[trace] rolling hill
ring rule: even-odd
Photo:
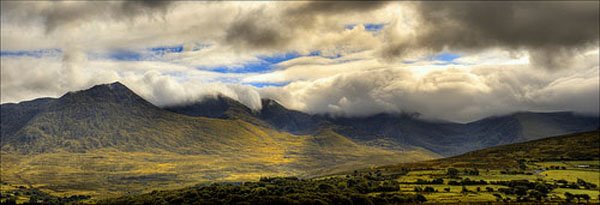
[[[600,160],[600,130],[564,135],[556,136],[519,143],[497,146],[469,152],[457,156],[427,161],[389,166],[384,166],[383,169],[390,170],[399,169],[408,167],[431,168],[463,167],[470,168],[500,169],[517,168],[521,162],[567,161],[596,161]]]

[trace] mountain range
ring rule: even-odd
[[[465,124],[442,121],[424,120],[415,115],[385,113],[362,117],[337,117],[326,115],[312,115],[288,109],[274,100],[262,98],[262,109],[255,111],[237,101],[222,95],[209,96],[196,103],[162,108],[153,105],[137,95],[121,83],[117,82],[112,84],[98,85],[84,91],[70,92],[57,99],[49,98],[42,98],[16,104],[12,103],[1,104],[1,149],[11,149],[29,152],[42,152],[46,150],[63,149],[74,151],[83,151],[87,149],[114,146],[145,146],[150,144],[167,149],[173,149],[199,140],[203,137],[212,137],[231,132],[237,129],[219,129],[227,125],[247,126],[296,135],[313,135],[324,130],[330,130],[361,144],[378,146],[388,149],[410,146],[421,147],[444,156],[450,156],[482,148],[539,139],[544,137],[593,130],[599,127],[599,118],[595,116],[587,116],[566,112],[543,113],[521,112],[503,116],[493,116]],[[181,133],[181,135],[169,137],[175,133]],[[151,129],[158,127],[165,128],[161,130]],[[144,133],[143,140],[138,134]]]
[[[426,160],[455,155],[481,148],[542,138],[548,136],[593,130],[599,128],[599,117],[585,116],[568,112],[546,113],[521,112],[503,116],[491,117],[469,123],[458,123],[426,120],[414,115],[386,113],[362,117],[338,117],[326,115],[313,115],[289,109],[274,100],[263,98],[261,110],[253,110],[230,98],[220,95],[207,97],[195,103],[160,108],[148,102],[120,82],[93,86],[86,90],[70,92],[58,98],[43,98],[17,103],[0,104],[0,143],[2,180],[15,184],[24,184],[58,192],[70,189],[94,195],[101,194],[145,191],[149,187],[189,186],[202,181],[230,181],[253,180],[265,175],[315,176],[360,168]]]
[[[174,106],[164,108],[173,112],[190,116],[199,116],[226,119],[240,119],[277,130],[294,134],[311,134],[325,128],[330,128],[336,132],[360,143],[379,146],[384,148],[393,149],[406,145],[422,147],[444,156],[451,156],[483,148],[538,139],[550,136],[593,130],[599,128],[599,117],[579,115],[572,112],[552,112],[548,113],[520,112],[502,116],[494,116],[467,123],[457,123],[438,120],[427,120],[419,118],[417,114],[392,114],[384,113],[361,117],[337,117],[329,115],[311,115],[299,111],[287,109],[276,101],[269,99],[262,99],[262,109],[258,111],[253,111],[239,102],[221,95],[208,97],[199,102],[185,105]]]

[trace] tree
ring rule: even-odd
[[[588,194],[581,194],[581,199],[582,197],[585,201],[586,199],[586,203],[589,203],[590,197]]]
[[[465,194],[469,192],[469,191],[463,184],[462,188],[461,193]]]
[[[16,201],[16,197],[12,196],[8,197],[3,203],[3,204],[12,205],[17,204]]]
[[[430,193],[432,192],[436,192],[434,188],[430,186],[428,186],[422,191]]]
[[[574,195],[569,192],[565,192],[564,194],[566,202],[570,203],[574,199]]]
[[[447,175],[451,177],[457,177],[459,172],[457,169],[453,168],[448,168],[447,171]]]
[[[496,193],[495,193],[492,195],[496,197],[496,201],[498,202],[502,200],[503,200],[503,198],[500,194]]]
[[[416,200],[418,203],[422,203],[427,201],[427,200],[423,195],[419,194],[416,195]]]

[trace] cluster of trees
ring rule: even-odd
[[[587,182],[582,179],[577,179],[577,184],[580,186],[584,187],[586,189],[594,189],[598,187],[597,185],[589,182]]]
[[[451,178],[457,178],[460,172],[458,169],[454,168],[448,168],[447,171],[446,175],[450,177]],[[472,169],[464,169],[462,173],[464,175],[470,175],[475,176],[479,175],[480,171],[476,168]]]
[[[479,175],[479,170],[476,168],[472,169],[464,169],[463,174],[466,175],[471,175],[475,176]]]
[[[127,196],[115,199],[108,199],[99,203],[104,204],[189,204],[196,203],[207,204],[384,204],[421,203],[428,200],[421,194],[413,194],[399,193],[399,183],[379,173],[370,173],[360,174],[356,173],[345,177],[334,177],[323,179],[307,180],[290,177],[263,178],[256,182],[247,182],[239,184],[230,184],[218,183],[172,191],[155,191],[147,194],[132,196]]]
[[[413,183],[416,184],[444,184],[444,180],[442,178],[438,178],[431,180],[421,179],[417,179],[417,181]]]
[[[29,201],[26,203],[33,204],[46,204],[50,205],[59,204],[66,204],[79,202],[83,200],[90,199],[91,197],[87,195],[76,195],[61,197],[54,196],[35,188],[28,188],[21,186],[16,189],[8,192],[0,192],[0,204],[17,204],[17,198],[20,196],[28,197]]]
[[[579,188],[588,189],[596,189],[598,186],[595,184],[588,182],[585,181],[581,179],[577,179],[577,182],[569,182],[563,179],[556,181],[556,186],[562,188],[581,189]]]
[[[576,199],[578,203],[582,200],[581,199],[585,200],[589,204],[590,196],[586,194],[572,194],[568,192],[565,192],[564,194],[566,201],[570,203],[571,201],[572,203],[573,199]]]
[[[437,190],[430,186],[427,186],[423,188],[421,187],[414,187],[414,191],[418,193],[429,193],[438,192]]]
[[[478,180],[480,181],[474,180],[472,180],[468,178],[466,178],[460,181],[450,181],[449,180],[448,185],[460,186],[459,185],[465,186],[466,185],[487,185],[488,183],[487,181],[483,180]]]
[[[547,169],[556,170],[566,170],[566,167],[564,166],[556,166],[552,165],[552,166],[547,167]]]
[[[504,186],[508,186],[508,188],[498,188],[498,191],[503,193],[507,195],[516,195],[516,199],[520,202],[535,201],[540,201],[547,198],[548,194],[556,187],[553,185],[538,181],[536,182],[531,182],[527,180],[512,180],[510,181],[500,181],[492,182],[492,184],[502,185]]]
[[[455,168],[448,168],[447,171],[446,175],[451,178],[457,178],[459,173],[459,170]]]
[[[533,175],[533,173],[529,172],[514,170],[504,170],[500,171],[501,174],[510,175]]]

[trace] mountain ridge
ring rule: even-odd
[[[160,108],[141,98],[120,82],[96,85],[86,90],[69,92],[58,98],[43,98],[17,103],[9,103],[1,104],[2,110],[2,145],[11,140],[9,136],[14,135],[42,111],[50,109],[55,113],[61,110],[69,111],[70,106],[82,107],[82,111],[72,116],[75,120],[91,113],[101,113],[105,110],[115,109],[119,110],[118,106],[128,107],[121,111],[145,118],[160,118],[164,116],[179,118],[167,113],[179,114],[192,117],[204,117],[216,119],[241,120],[257,126],[297,135],[314,134],[324,129],[331,129],[362,144],[378,146],[389,150],[400,149],[412,146],[424,148],[446,156],[450,156],[481,148],[542,138],[548,136],[592,130],[598,127],[598,117],[583,116],[569,112],[517,112],[507,115],[489,117],[466,123],[460,123],[422,119],[414,115],[403,113],[391,114],[385,113],[361,117],[350,117],[307,114],[299,111],[289,109],[274,100],[268,99],[261,99],[262,110],[252,110],[238,101],[222,95],[209,96],[197,102],[190,104]],[[102,109],[86,108],[87,104],[101,104]],[[155,111],[152,115],[148,110]]]
[[[593,130],[598,127],[599,121],[598,117],[592,116],[579,115],[572,112],[533,112],[521,111],[506,115],[492,116],[466,123],[459,123],[447,121],[421,119],[418,114],[404,113],[382,113],[370,116],[356,117],[331,116],[327,115],[311,115],[298,111],[288,109],[273,100],[267,99],[262,99],[263,109],[253,113],[245,113],[245,118],[284,132],[296,134],[307,134],[314,133],[323,128],[332,128],[337,132],[365,144],[376,145],[390,149],[398,148],[404,145],[423,147],[446,156],[451,156],[478,149],[492,146],[513,143],[542,138],[548,136]],[[237,106],[245,106],[237,101]]]

